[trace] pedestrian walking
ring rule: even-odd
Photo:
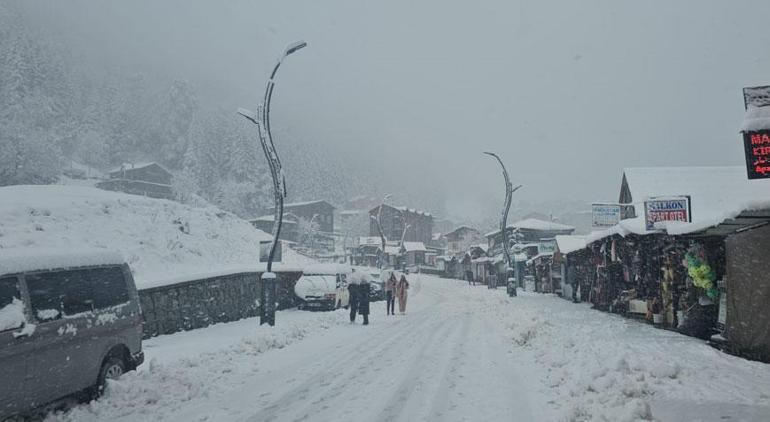
[[[409,283],[404,275],[402,274],[400,279],[397,284],[396,289],[396,294],[398,299],[400,312],[402,315],[405,313],[407,301],[408,294],[407,290],[409,289]]]
[[[395,275],[395,273],[391,272],[389,277],[385,283],[384,288],[386,296],[386,311],[387,315],[395,315],[395,305],[396,287],[397,281]]]
[[[370,309],[369,305],[370,301],[370,294],[371,292],[370,285],[367,279],[362,277],[361,282],[358,286],[358,303],[357,310],[359,314],[363,316],[363,325],[369,325],[369,318]]]
[[[473,272],[470,270],[466,270],[465,272],[465,276],[467,280],[469,285],[475,285],[475,280],[473,276]]]
[[[348,284],[349,298],[350,320],[351,324],[355,322],[358,310],[359,300],[359,286],[356,280],[352,276]]]

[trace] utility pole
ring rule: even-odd
[[[261,276],[260,315],[260,325],[267,323],[271,326],[275,326],[276,275],[272,271],[272,265],[282,225],[284,199],[286,195],[285,179],[280,160],[274,145],[270,124],[270,108],[275,82],[276,74],[282,62],[286,57],[307,46],[306,42],[300,41],[289,45],[276,64],[268,80],[262,103],[258,106],[258,116],[246,109],[239,109],[237,112],[256,125],[258,129],[258,136],[264,153],[268,162],[273,182],[274,200],[274,222],[271,242],[266,271]]]
[[[505,184],[505,188],[506,194],[504,207],[502,212],[500,228],[502,236],[502,243],[507,265],[506,271],[507,287],[508,294],[511,296],[517,296],[515,280],[513,272],[513,262],[510,253],[507,236],[507,220],[513,193],[523,186],[519,185],[514,188],[511,182],[507,171],[501,159],[497,154],[490,152],[483,153],[494,157],[502,167]]]

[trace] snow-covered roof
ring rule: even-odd
[[[744,166],[725,166],[721,167],[660,167],[628,168],[624,169],[624,174],[634,205],[637,217],[623,220],[615,226],[604,230],[593,232],[586,237],[587,244],[612,235],[647,234],[662,230],[671,235],[678,235],[696,232],[719,224],[728,219],[735,217],[744,211],[766,209],[770,208],[770,180],[749,180]],[[645,226],[644,201],[650,197],[672,196],[687,195],[691,196],[692,222],[661,222],[656,224],[656,230],[648,231]]]
[[[358,244],[361,245],[365,245],[380,246],[382,242],[382,241],[380,237],[373,236],[369,236],[367,237],[359,237],[358,240]]]
[[[334,208],[331,204],[324,200],[314,200],[310,201],[298,202],[284,204],[284,208],[289,207],[293,207],[310,205],[314,204],[325,203],[329,205],[333,208]]]
[[[409,252],[427,252],[427,248],[425,246],[423,242],[403,242],[403,246],[406,251]]]
[[[745,113],[743,122],[740,127],[740,132],[746,132],[757,131],[766,129],[770,129],[770,106],[757,107],[749,105]]]
[[[559,251],[563,254],[567,254],[572,252],[586,248],[586,236],[576,235],[556,235],[555,238]]]
[[[428,212],[421,211],[416,209],[409,208],[405,206],[393,206],[386,204],[382,204],[376,206],[369,210],[369,213],[378,213],[380,208],[381,207],[386,208],[384,207],[389,207],[398,210],[398,211],[411,213],[428,217],[432,217],[432,215]]]
[[[338,213],[341,215],[358,215],[363,213],[365,211],[361,210],[343,210]]]
[[[29,271],[59,269],[104,265],[118,265],[126,262],[119,252],[91,249],[83,249],[76,252],[64,250],[50,250],[35,248],[33,249],[4,251],[0,256],[0,275],[17,273]]]
[[[575,227],[551,221],[546,221],[533,218],[528,218],[516,222],[507,226],[508,229],[519,229],[545,231],[574,231]],[[495,236],[501,231],[496,229],[495,231],[485,234],[485,237]]]
[[[466,231],[477,232],[478,234],[478,230],[468,226],[460,226],[445,234],[444,236],[450,236],[458,232],[462,231]]]
[[[153,165],[157,165],[163,168],[161,165],[156,162],[142,162],[138,163],[124,163],[120,166],[114,168],[109,171],[109,173],[113,173],[118,172],[125,170],[132,170],[145,168]]]
[[[473,248],[478,248],[485,252],[487,252],[488,248],[488,244],[484,243],[478,243],[480,244],[475,244],[470,246],[471,250]]]

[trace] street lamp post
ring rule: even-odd
[[[400,249],[399,251],[401,256],[400,256],[403,266],[402,270],[406,270],[406,252],[407,252],[404,245],[405,241],[405,235],[407,231],[412,226],[409,224],[405,224],[402,234],[400,244]]]
[[[503,249],[507,262],[506,274],[508,295],[513,296],[517,296],[515,281],[513,277],[513,264],[509,248],[507,237],[507,220],[512,198],[512,194],[523,186],[519,185],[514,188],[511,182],[507,171],[501,159],[497,154],[490,152],[485,152],[483,153],[494,157],[502,167],[505,184],[506,195],[504,207],[502,212],[500,228],[502,236]]]
[[[284,199],[286,195],[285,179],[280,160],[274,145],[270,124],[270,107],[275,84],[275,77],[282,62],[286,57],[307,46],[306,42],[300,41],[289,45],[276,64],[267,82],[262,104],[258,106],[257,115],[246,109],[239,109],[237,112],[256,125],[258,129],[258,136],[269,166],[273,182],[274,198],[274,221],[271,246],[269,251],[266,271],[261,276],[260,325],[267,323],[271,326],[275,325],[276,276],[272,271],[272,265],[282,225]]]
[[[381,220],[382,208],[386,200],[392,195],[386,194],[384,197],[382,202],[379,207],[377,217],[371,216],[369,217],[374,221],[381,239],[381,253],[379,261],[379,268],[382,269],[384,264],[385,251],[386,245],[386,238],[382,227]]]

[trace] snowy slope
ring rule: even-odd
[[[45,186],[13,186],[0,188],[0,251],[35,254],[42,250],[50,251],[107,250],[120,252],[130,265],[139,288],[148,287],[191,278],[201,274],[221,273],[233,269],[258,269],[259,241],[271,239],[269,235],[252,227],[248,222],[214,207],[196,208],[171,201],[154,199],[78,186],[49,185]],[[289,251],[284,251],[284,261],[302,263],[308,260]]]

